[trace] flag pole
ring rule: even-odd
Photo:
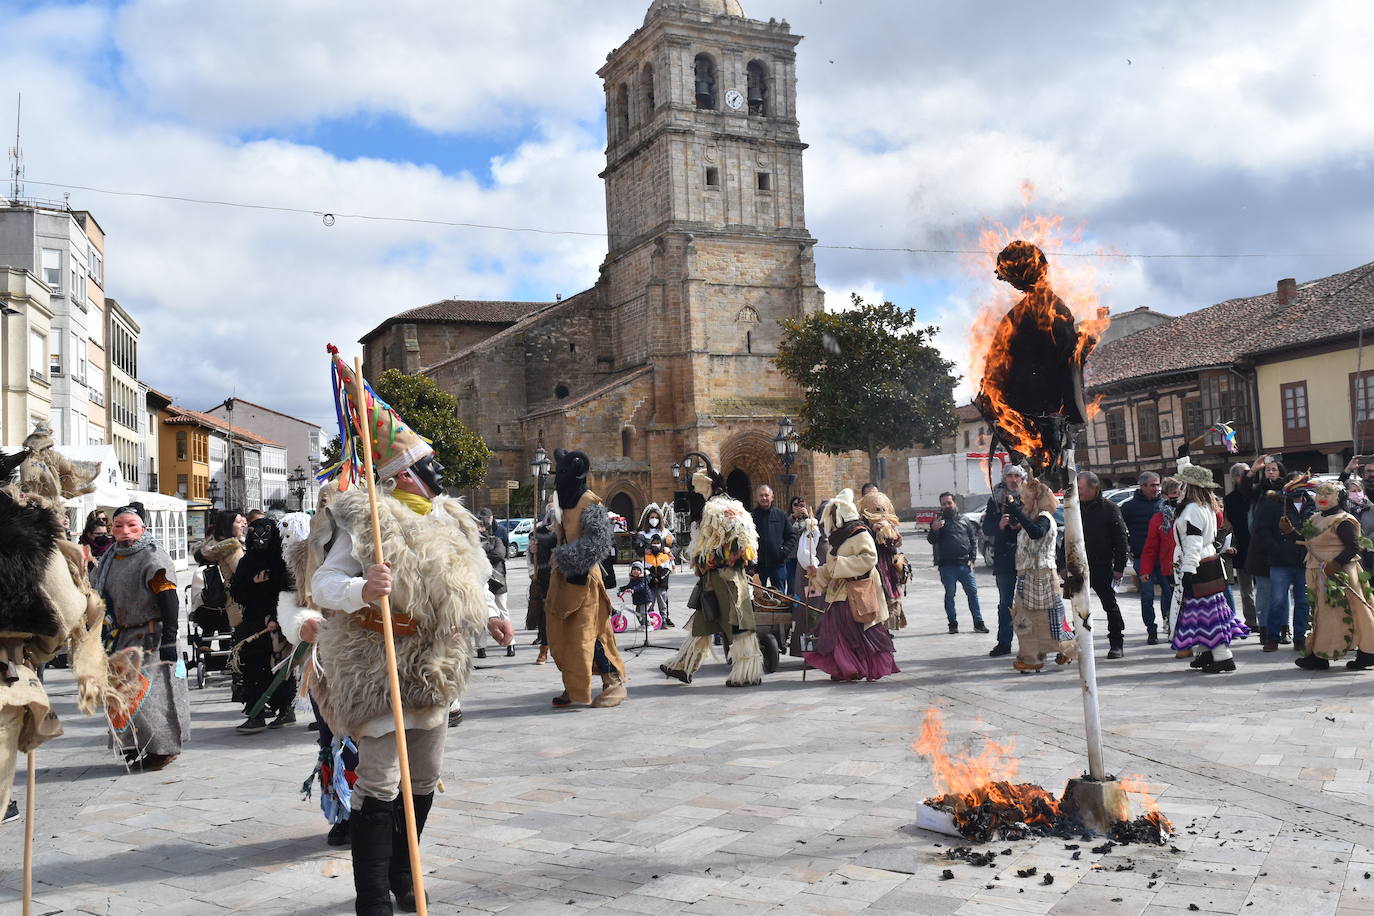
[[[379,601],[391,702],[407,843],[418,916],[427,916],[427,903],[424,890],[405,728],[394,640],[393,625],[389,595],[382,595]],[[373,477],[373,463],[371,437],[363,380],[361,359],[355,356],[353,393],[358,413],[358,427],[370,506],[370,516],[375,564],[385,563],[383,557],[376,484]]]

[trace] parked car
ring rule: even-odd
[[[498,520],[497,524],[506,531],[508,542],[507,556],[512,558],[527,553],[529,540],[533,530],[535,521],[532,517],[506,520]]]
[[[1132,487],[1118,488],[1108,490],[1103,493],[1103,497],[1111,501],[1119,506],[1126,501],[1135,493],[1137,488],[1133,486]]]
[[[985,509],[971,512],[962,513],[963,517],[974,525],[976,532],[975,547],[985,566],[991,566],[993,562],[993,548],[992,541],[983,533],[982,525]]]

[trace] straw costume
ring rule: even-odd
[[[696,496],[710,498],[695,504],[693,512],[700,511],[689,547],[690,562],[699,579],[693,598],[687,603],[695,610],[688,624],[691,633],[672,660],[659,667],[665,675],[688,684],[709,653],[714,635],[718,635],[730,645],[731,669],[726,684],[734,688],[760,685],[764,668],[755,625],[747,567],[757,559],[758,538],[753,519],[741,503],[724,494],[723,480],[717,475],[700,470],[689,483]]]
[[[367,386],[367,414],[360,418],[349,395],[354,375],[331,350],[344,460],[337,469],[339,494],[327,504],[310,535],[310,598],[326,617],[315,644],[319,677],[311,691],[333,733],[353,737],[358,749],[357,778],[350,797],[353,869],[358,914],[390,914],[392,893],[401,908],[411,912],[415,905],[399,790],[399,767],[387,678],[381,616],[375,605],[389,591],[417,831],[423,831],[439,778],[449,704],[463,693],[471,663],[473,637],[485,630],[509,643],[509,623],[488,625],[487,581],[490,573],[474,517],[456,500],[442,496],[442,470],[430,446]],[[358,449],[349,432],[361,422],[369,423],[376,472],[382,552],[391,570],[375,565],[367,483],[357,480]]]

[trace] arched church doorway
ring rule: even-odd
[[[726,476],[726,490],[729,495],[743,504],[746,509],[752,509],[752,489],[749,475],[743,469],[735,468]]]
[[[627,528],[633,530],[636,521],[635,508],[632,498],[622,490],[610,499],[608,506],[612,513],[623,516],[627,521]]]

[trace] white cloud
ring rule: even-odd
[[[1105,262],[1103,300],[1115,308],[1184,308],[1268,289],[1278,276],[1315,277],[1356,264],[1374,219],[1350,181],[1374,168],[1374,71],[1366,65],[1374,24],[1358,2],[1110,5],[1077,1],[1034,11],[1006,0],[969,4],[748,0],[752,16],[786,18],[808,38],[799,46],[799,114],[807,152],[808,225],[822,244],[942,248],[967,246],[984,220],[1017,220],[1023,180],[1036,184],[1033,207],[1085,222],[1091,244],[1123,251],[1340,253],[1324,260]],[[9,8],[0,0],[8,64],[0,72],[0,109],[22,88],[30,177],[103,187],[353,212],[595,231],[604,226],[599,64],[639,25],[648,0],[503,0],[499,3],[248,1],[229,5],[133,0],[112,10],[96,4]],[[342,220],[330,230],[313,217],[74,193],[73,205],[92,209],[109,234],[108,289],[142,320],[148,379],[200,407],[230,392],[318,416],[325,340],[347,345],[388,314],[446,296],[502,298],[524,288],[543,299],[594,283],[603,240]],[[962,361],[966,328],[991,268],[940,255],[870,254],[820,249],[816,258],[830,307],[844,306],[851,290],[878,299],[911,290],[956,289],[910,305],[943,324],[946,353]],[[366,158],[347,161],[305,143],[278,139],[242,142],[244,133],[299,136],[324,120],[396,116],[453,138],[510,139],[487,176]],[[60,197],[60,191],[30,186],[32,196]]]

